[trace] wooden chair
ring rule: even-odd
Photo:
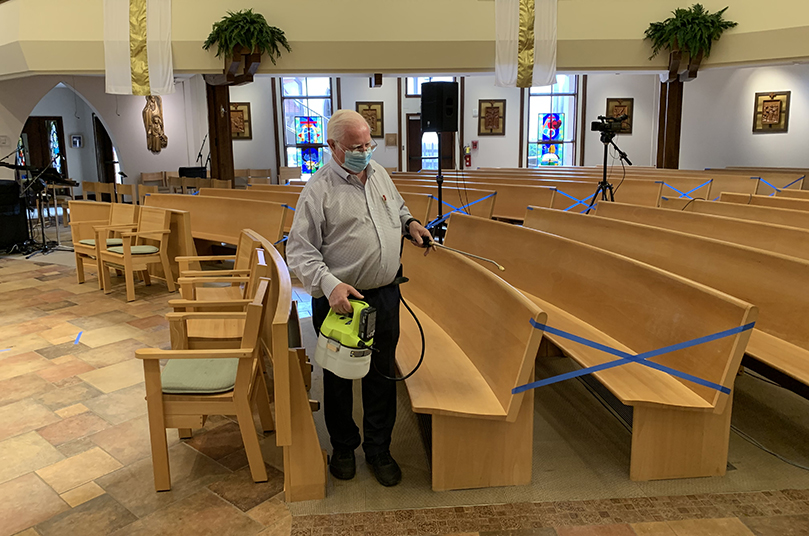
[[[239,299],[243,297],[239,285],[247,283],[250,275],[251,257],[256,248],[261,247],[262,236],[250,229],[243,229],[240,234],[235,255],[228,255],[181,257],[175,258],[180,267],[180,274],[179,283],[182,297],[187,300],[228,300]],[[233,268],[225,270],[192,270],[190,265],[205,261],[233,261]],[[203,287],[207,283],[231,283],[231,286]]]
[[[179,177],[175,177],[171,176],[167,178],[168,185],[168,189],[169,193],[176,194],[183,194],[183,180]]]
[[[112,183],[97,183],[96,188],[96,199],[100,201],[116,202],[115,191],[115,185]],[[106,194],[109,196],[108,200],[104,198]]]
[[[100,201],[97,191],[97,187],[98,183],[89,181],[82,181],[81,184],[83,199],[86,200],[90,200],[89,194],[93,194],[92,200],[96,201]]]
[[[140,177],[140,182],[142,185],[155,186],[166,186],[166,172],[153,172],[149,173],[141,173]]]
[[[201,188],[211,188],[213,183],[211,182],[215,179],[208,178],[202,179],[204,178],[199,178],[197,179],[196,188],[197,190]]]
[[[75,199],[72,187],[49,184],[48,187],[48,192],[49,196],[53,202],[54,210],[54,217],[58,220],[58,209],[61,207],[63,211],[63,221],[66,226],[69,222],[68,203]],[[58,221],[56,223],[58,229]]]
[[[249,177],[249,170],[247,169],[235,169],[234,172],[234,177],[239,178],[245,178]]]
[[[155,486],[156,491],[171,490],[171,482],[166,433],[165,428],[191,429],[203,427],[208,415],[236,415],[239,425],[253,479],[258,483],[268,478],[253,419],[253,409],[257,409],[263,429],[270,432],[274,427],[267,389],[260,360],[259,338],[269,295],[269,280],[261,280],[255,296],[244,313],[208,313],[204,312],[172,313],[167,314],[173,336],[172,345],[180,349],[164,350],[150,348],[136,351],[136,357],[143,360]],[[193,319],[222,320],[240,319],[244,321],[242,336],[235,347],[225,349],[185,350],[187,322]],[[159,359],[169,359],[161,374]]]
[[[248,169],[248,176],[252,178],[252,177],[267,178],[271,178],[271,169]]]
[[[131,184],[116,184],[116,192],[115,194],[117,203],[124,203],[125,201],[124,196],[130,196],[131,204],[135,204],[137,199],[137,195],[138,189],[137,185]],[[156,191],[157,187],[154,187]]]
[[[286,184],[287,181],[293,179],[300,179],[302,172],[301,168],[297,167],[280,167],[279,172],[279,184]]]
[[[158,186],[148,186],[140,185],[138,188],[138,201],[140,205],[145,205],[145,198],[147,194],[158,193]]]
[[[95,219],[91,220],[81,219],[80,213],[74,212],[74,219],[70,222],[72,238],[76,264],[77,280],[79,284],[85,283],[84,262],[90,260],[96,265],[99,289],[103,289],[103,279],[101,275],[100,248],[96,239],[97,231],[103,232],[105,243],[109,246],[122,246],[123,240],[119,237],[121,232],[131,231],[137,227],[138,212],[137,207],[133,205],[110,203],[106,219]],[[76,202],[68,202],[72,212]]]
[[[232,182],[227,180],[211,179],[211,187],[213,188],[226,189],[232,189]]]
[[[182,189],[180,193],[189,194],[193,193],[197,190],[200,179],[187,177],[182,177],[181,179]]]
[[[120,235],[124,243],[120,246],[104,246],[99,251],[101,262],[101,273],[103,280],[103,286],[105,293],[113,292],[109,272],[109,267],[123,268],[126,281],[127,301],[135,301],[134,282],[134,272],[140,272],[146,285],[151,284],[148,268],[149,264],[160,263],[166,276],[167,285],[170,292],[175,292],[175,284],[168,259],[167,250],[171,216],[171,211],[149,207],[140,207],[138,219],[137,232],[124,232]],[[97,232],[96,237],[96,243],[100,243],[104,236]],[[157,245],[146,243],[150,241],[157,242]]]

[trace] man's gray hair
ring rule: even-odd
[[[347,130],[358,125],[367,124],[365,118],[354,110],[344,109],[340,109],[333,114],[328,123],[327,130],[327,139],[332,139],[337,141],[341,141],[345,138],[345,134]]]

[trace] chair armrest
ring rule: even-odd
[[[136,358],[144,360],[175,359],[201,359],[224,358],[251,358],[253,353],[253,348],[221,349],[204,349],[182,350],[164,350],[156,348],[144,348],[135,351]]]
[[[239,269],[237,270],[201,270],[197,271],[191,270],[182,271],[180,275],[182,277],[216,277],[232,275],[240,275],[249,276],[250,270],[246,269]]]
[[[165,314],[165,318],[170,322],[195,319],[202,320],[238,320],[246,318],[246,312],[174,312]]]
[[[73,221],[69,222],[70,227],[77,226],[85,226],[90,225],[97,226],[101,226],[107,223],[107,220],[85,220],[81,221]]]
[[[119,225],[106,225],[102,226],[94,227],[94,231],[116,230],[135,229],[137,228],[137,224],[121,224]]]
[[[180,262],[206,261],[227,260],[236,260],[236,255],[215,255],[213,256],[179,256],[175,257],[175,261],[179,263]]]
[[[120,234],[124,238],[151,235],[159,233],[164,234],[168,234],[171,232],[170,229],[160,229],[162,230],[157,230],[141,232],[125,232]]]
[[[240,306],[245,306],[253,301],[249,299],[235,300],[212,300],[208,301],[198,300],[175,299],[168,302],[169,306],[175,308],[193,307],[198,309],[203,308],[229,307]]]
[[[248,282],[250,277],[240,276],[229,277],[225,276],[226,277],[195,277],[191,278],[181,277],[178,280],[178,284],[212,283],[231,283]]]

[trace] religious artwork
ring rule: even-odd
[[[146,103],[142,113],[146,134],[148,150],[154,153],[160,153],[162,149],[167,147],[168,141],[167,135],[165,134],[164,127],[162,104],[162,97],[150,95],[145,97]]]
[[[564,159],[564,147],[563,143],[564,139],[565,113],[548,113],[540,115],[538,139],[539,138],[541,148],[539,165],[543,166],[556,166],[563,165]]]
[[[634,98],[607,98],[607,102],[606,117],[619,117],[625,114],[628,116],[621,124],[621,130],[617,132],[620,134],[632,134]]]
[[[298,160],[301,164],[301,170],[302,174],[313,174],[322,166],[323,160],[323,155],[322,148],[298,148]]]
[[[788,132],[788,127],[790,94],[789,90],[780,92],[774,92],[756,93],[755,98],[753,132],[757,133]]]
[[[252,139],[252,126],[250,106],[250,102],[230,102],[230,119],[232,140],[243,139],[248,140]]]
[[[383,102],[356,102],[356,111],[365,118],[369,125],[372,138],[381,138],[384,136],[383,119]]]
[[[70,137],[71,144],[71,148],[82,148],[83,146],[83,136],[80,134],[71,134]]]
[[[296,116],[294,119],[296,138],[297,144],[324,144],[323,127],[323,118],[320,116]]]
[[[478,108],[479,112],[478,121],[478,135],[505,135],[505,114],[506,100],[479,100],[479,104]]]
[[[388,146],[397,146],[398,144],[398,137],[397,133],[387,133],[389,134],[385,134],[385,145]]]

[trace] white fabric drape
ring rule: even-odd
[[[173,68],[171,49],[171,0],[104,0],[104,35],[106,92],[111,94],[134,95],[162,95],[174,93]],[[133,73],[133,58],[130,43],[132,39],[143,38],[138,29],[145,31],[147,64],[149,69],[139,73]],[[133,2],[145,3],[146,16],[145,25],[130,24],[130,7]],[[148,73],[144,84],[134,83],[139,75],[142,79]]]
[[[495,0],[496,51],[495,70],[496,85],[502,87],[517,87],[521,69],[531,69],[531,83],[523,86],[543,86],[555,83],[556,71],[557,36],[557,0]],[[525,54],[520,58],[520,40],[533,37],[533,65],[530,64],[531,54]],[[529,20],[523,20],[521,25],[521,8],[526,12],[533,11],[533,33]]]

